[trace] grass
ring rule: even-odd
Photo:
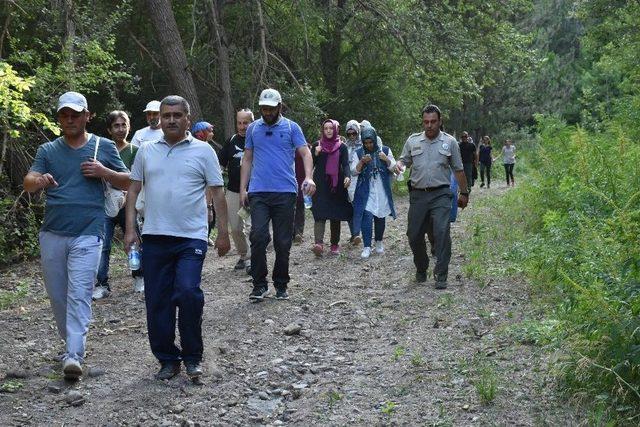
[[[28,295],[28,290],[29,286],[27,282],[23,281],[20,281],[14,290],[0,290],[0,310],[5,310],[13,306]]]
[[[495,400],[498,388],[497,384],[498,382],[497,375],[493,367],[485,365],[478,370],[477,375],[474,381],[474,386],[481,402],[484,404],[489,404]]]
[[[0,386],[0,392],[9,393],[14,393],[18,391],[23,388],[24,384],[21,381],[17,380],[8,380],[3,382]]]
[[[394,350],[392,357],[392,361],[397,361],[401,358],[406,355],[407,351],[403,346],[397,346]]]
[[[334,405],[340,401],[341,401],[343,396],[337,391],[333,390],[332,390],[327,393],[328,401],[329,408],[333,408]]]
[[[382,406],[380,410],[384,415],[389,416],[390,416],[395,412],[397,405],[395,402],[391,401],[386,401]]]
[[[413,354],[410,360],[411,364],[415,367],[420,367],[425,365],[425,362],[421,354],[416,352],[416,353]]]

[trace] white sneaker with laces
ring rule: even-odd
[[[375,252],[378,254],[383,254],[384,252],[384,246],[382,241],[376,241],[375,244]]]
[[[72,381],[78,380],[79,377],[82,376],[83,371],[80,362],[72,358],[69,357],[64,360],[63,367],[63,372],[65,380],[74,380]]]
[[[366,259],[370,257],[371,253],[371,248],[369,247],[365,247],[362,252],[361,254],[361,258],[364,259]]]
[[[144,278],[140,276],[134,278],[134,291],[140,293],[144,292],[145,288],[144,282]]]
[[[111,294],[108,288],[103,286],[96,285],[94,288],[92,295],[92,299],[95,300],[99,300],[107,297]]]

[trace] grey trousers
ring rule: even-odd
[[[249,237],[251,226],[251,219],[243,220],[238,214],[240,204],[239,203],[240,198],[239,194],[228,190],[225,195],[227,204],[228,224],[229,222],[230,233],[237,251],[241,259],[246,260],[251,260]]]
[[[93,287],[96,277],[103,243],[102,239],[96,236],[81,236],[71,237],[43,231],[39,235],[41,255],[41,261],[45,285],[60,336],[65,340],[66,346],[65,358],[72,358],[82,362],[85,352],[86,339],[92,314],[91,309]]]
[[[430,222],[433,227],[433,233],[435,245],[435,255],[437,259],[434,269],[434,276],[437,281],[447,281],[448,269],[451,256],[450,215],[453,194],[449,188],[443,188],[431,192],[415,191],[410,191],[410,205],[408,215],[408,221],[407,234],[410,246],[413,253],[414,263],[418,272],[426,272],[429,265],[425,237]]]

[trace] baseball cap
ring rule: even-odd
[[[88,104],[86,98],[82,94],[75,92],[70,91],[65,93],[59,97],[57,110],[58,112],[62,109],[67,107],[77,112],[88,110]]]
[[[143,111],[144,112],[159,112],[160,110],[160,102],[156,100],[153,100],[148,103]]]
[[[214,128],[213,127],[213,125],[205,121],[201,121],[194,124],[191,129],[191,133],[194,134],[201,131]]]
[[[262,107],[262,105],[275,107],[282,102],[282,98],[280,94],[277,90],[268,88],[262,91],[260,95],[258,104]]]

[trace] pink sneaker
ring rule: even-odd
[[[317,243],[313,245],[312,250],[316,257],[322,257],[323,253],[323,244],[319,243]]]
[[[339,245],[331,245],[330,249],[330,253],[333,255],[339,255],[340,253]]]

